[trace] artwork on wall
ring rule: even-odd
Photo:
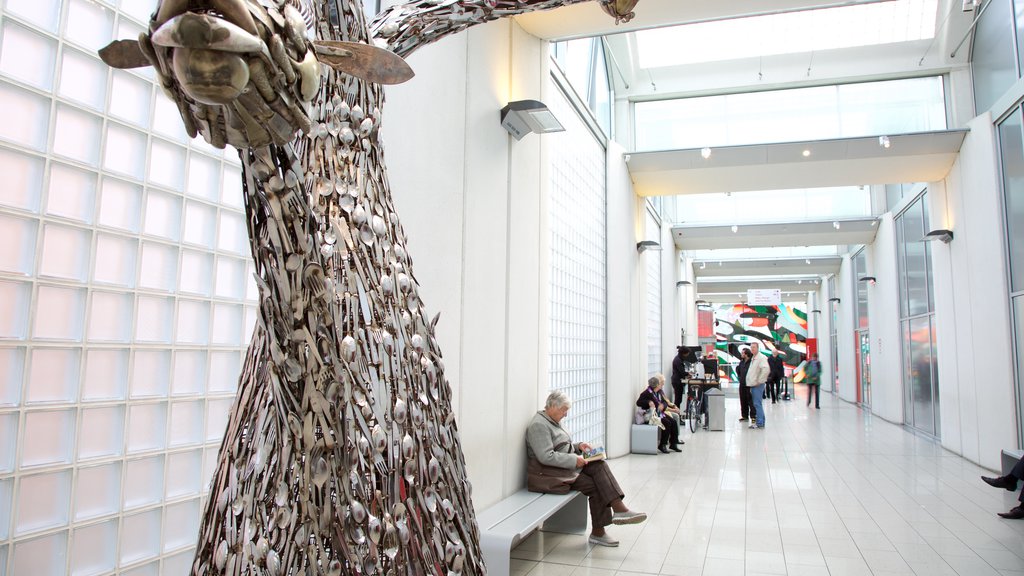
[[[776,306],[750,306],[746,304],[724,304],[715,306],[716,349],[721,367],[731,364],[726,374],[736,383],[735,367],[738,363],[740,351],[755,342],[759,343],[762,351],[769,354],[776,349],[780,350],[788,375],[795,383],[802,380],[807,351],[807,315],[805,311],[789,304],[782,303]]]
[[[481,575],[485,573],[469,483],[440,352],[434,334],[438,317],[429,318],[420,298],[405,235],[392,201],[379,135],[384,104],[381,84],[400,82],[413,76],[402,58],[424,45],[477,24],[530,11],[555,8],[588,0],[422,0],[391,7],[368,24],[360,0],[165,0],[159,3],[147,31],[136,39],[115,41],[100,52],[105,62],[119,68],[153,66],[161,87],[176,105],[189,136],[200,135],[213,146],[238,148],[243,168],[243,198],[259,296],[259,317],[217,462],[192,567],[192,574],[418,574]],[[601,7],[618,21],[630,19],[636,0],[600,0]]]

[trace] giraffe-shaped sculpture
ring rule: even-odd
[[[360,0],[163,0],[138,41],[116,41],[100,52],[107,64],[119,67],[154,66],[163,89],[177,105],[190,136],[201,135],[214,146],[238,148],[242,164],[244,204],[259,293],[259,315],[220,452],[199,536],[192,574],[432,574],[456,576],[485,574],[469,485],[440,352],[418,291],[404,234],[393,205],[379,139],[384,83],[402,82],[413,75],[400,57],[444,36],[488,20],[590,0],[422,0],[389,8],[368,25]],[[630,19],[636,0],[597,0],[617,21]]]

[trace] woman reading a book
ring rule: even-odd
[[[603,546],[615,547],[620,543],[607,534],[604,527],[610,524],[634,524],[646,520],[646,513],[630,511],[623,502],[624,495],[606,462],[603,448],[595,447],[583,442],[574,444],[569,433],[559,423],[567,414],[571,405],[569,398],[562,391],[553,391],[548,396],[543,410],[538,411],[528,427],[526,438],[528,462],[528,490],[536,492],[565,494],[570,490],[577,490],[588,496],[592,522],[592,531],[589,538],[590,543]]]
[[[660,420],[659,441],[658,449],[663,453],[669,453],[669,444],[672,451],[681,452],[679,446],[679,429],[678,422],[670,412],[679,413],[678,408],[669,402],[663,391],[664,377],[660,374],[656,374],[648,379],[648,386],[640,395],[635,405],[644,409],[650,410],[654,417]]]

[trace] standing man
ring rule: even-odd
[[[780,384],[784,375],[784,363],[782,358],[778,349],[774,349],[768,359],[768,363],[770,370],[768,381],[768,387],[773,405],[777,402],[779,396]]]
[[[821,368],[818,356],[815,352],[812,356],[805,369],[806,377],[806,382],[808,386],[808,393],[807,406],[810,406],[812,394],[813,395],[816,409],[820,409],[819,401],[820,391],[820,378]],[[795,393],[795,382],[794,384],[794,395]]]
[[[770,368],[767,360],[760,352],[760,347],[758,343],[752,343],[751,348],[752,357],[746,375],[746,381],[750,389],[752,404],[755,414],[755,423],[750,424],[750,428],[763,429],[765,424],[765,414],[763,404],[763,397],[765,386],[770,374]]]
[[[677,354],[672,363],[671,383],[673,391],[675,405],[679,407],[685,407],[682,401],[684,397],[685,387],[681,382],[686,376],[684,360],[684,356],[686,353],[686,348],[680,345],[677,349]]]

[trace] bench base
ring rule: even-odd
[[[1001,455],[1001,471],[1003,476],[1009,475],[1014,467],[1021,458],[1024,457],[1024,450],[1011,450],[1003,449]]]
[[[480,532],[480,545],[488,576],[508,576],[510,572],[510,554],[512,549],[539,527],[542,531],[572,534],[582,534],[587,532],[589,507],[587,497],[580,492],[572,491],[564,495],[534,493],[523,490],[512,495],[477,515]]]
[[[631,452],[635,454],[657,454],[659,427],[646,424],[638,425],[633,423],[631,431]]]

